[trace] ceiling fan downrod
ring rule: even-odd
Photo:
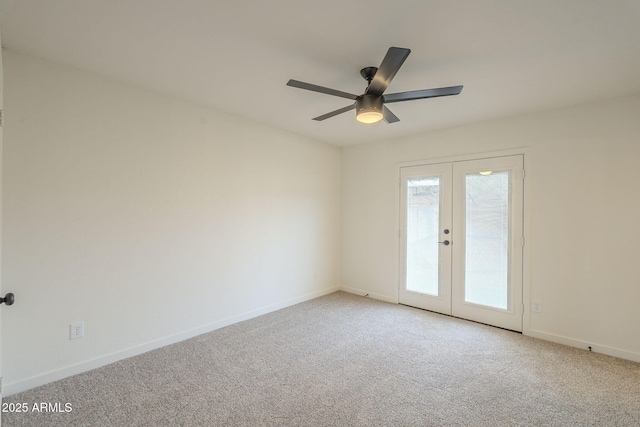
[[[367,87],[367,89],[370,85],[378,69],[377,67],[364,67],[360,72],[361,76],[368,82]]]

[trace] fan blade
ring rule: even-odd
[[[420,99],[437,97],[454,95],[458,95],[462,91],[463,85],[449,87],[412,91],[389,94],[384,96],[384,102],[388,103],[413,100]]]
[[[398,71],[410,53],[410,49],[394,47],[390,47],[366,92],[367,94],[382,95],[387,88]]]
[[[386,123],[394,123],[399,121],[400,119],[394,114],[385,106],[383,106],[383,118]]]
[[[355,95],[345,92],[316,85],[295,80],[291,79],[287,82],[287,86],[289,86],[316,92],[332,95],[349,99],[354,100],[358,97]]]
[[[330,118],[348,111],[355,109],[356,104],[355,103],[353,104],[333,111],[317,117],[313,118],[313,120],[320,121]]]

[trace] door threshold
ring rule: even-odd
[[[467,319],[459,317],[430,310],[401,303],[397,303],[404,306],[435,314],[444,316],[469,322],[487,326],[507,331],[516,333],[522,335],[522,332],[501,327],[477,321]]]

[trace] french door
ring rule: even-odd
[[[516,155],[483,159],[405,167],[401,167],[401,261],[399,299],[400,303],[522,332],[522,313],[523,179],[523,155]]]

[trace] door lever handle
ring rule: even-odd
[[[449,240],[445,240],[442,242],[438,242],[436,243],[443,244],[446,246],[447,246],[451,243],[450,242]]]

